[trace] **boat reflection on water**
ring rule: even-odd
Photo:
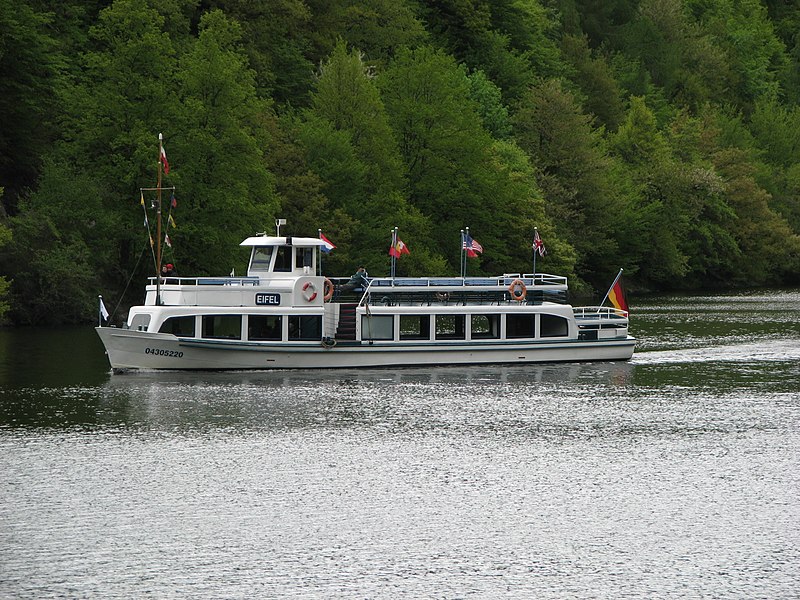
[[[462,384],[493,382],[506,383],[568,382],[587,379],[615,384],[624,384],[634,368],[631,363],[621,361],[602,363],[561,363],[526,365],[500,365],[419,367],[321,370],[317,369],[287,371],[283,370],[245,371],[195,371],[191,372],[144,370],[127,372],[110,377],[105,387],[132,391],[137,388],[153,386],[222,386],[229,385],[256,386],[268,388],[291,388],[300,385],[321,385],[328,386],[353,382],[378,384],[383,383]]]
[[[383,422],[402,428],[426,420],[428,429],[443,418],[470,421],[476,426],[482,419],[536,412],[535,405],[549,402],[565,388],[590,389],[601,395],[610,389],[621,395],[631,379],[632,366],[622,363],[574,363],[520,366],[500,366],[310,371],[186,372],[140,371],[111,377],[102,388],[98,415],[100,422],[115,422],[129,427],[158,428],[171,427],[208,430],[218,428],[272,429],[349,426],[355,424],[371,426]]]

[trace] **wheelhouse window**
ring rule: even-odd
[[[476,314],[471,316],[471,339],[498,339],[500,336],[500,315],[490,315]]]
[[[191,316],[171,317],[163,322],[158,332],[172,334],[179,337],[195,337],[195,316]]]
[[[321,340],[322,324],[322,316],[308,315],[306,316],[290,316],[288,321],[289,331],[288,336],[290,340]]]
[[[558,315],[542,314],[540,317],[540,333],[541,337],[558,337],[567,336],[569,331],[567,319]]]
[[[295,264],[299,267],[313,267],[313,248],[296,248],[296,260]]]
[[[404,314],[400,316],[400,340],[430,340],[430,315],[406,315]]]
[[[393,328],[394,321],[392,315],[383,315],[377,316],[363,315],[361,325],[361,340],[390,340],[394,339]]]
[[[241,335],[242,319],[241,315],[204,315],[202,318],[202,338],[225,339],[241,339]]]
[[[269,269],[270,262],[273,251],[273,246],[267,246],[265,247],[255,247],[252,256],[251,264],[250,268],[254,270],[265,271]]]
[[[292,248],[287,246],[278,246],[276,249],[276,253],[274,269],[275,272],[291,272],[293,268],[292,261]]]
[[[134,316],[132,320],[130,325],[130,329],[141,331],[145,331],[148,329],[151,319],[151,315],[147,314],[140,314]]]
[[[519,315],[509,314],[506,317],[506,339],[525,338],[535,338],[535,315],[531,314],[523,314]]]
[[[248,318],[248,339],[256,341],[266,341],[264,340],[279,341],[282,339],[282,317],[279,315],[250,315]]]
[[[466,320],[464,315],[448,314],[435,315],[435,333],[436,339],[465,339],[465,324]]]

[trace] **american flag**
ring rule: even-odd
[[[537,228],[535,231],[532,247],[535,252],[538,251],[539,255],[543,257],[546,253],[546,250],[542,240],[541,239]]]
[[[464,234],[464,240],[462,245],[462,249],[467,250],[467,257],[477,257],[477,253],[483,253],[483,247],[475,240],[468,234]]]

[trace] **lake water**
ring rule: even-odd
[[[800,586],[800,290],[777,290],[740,294],[651,298],[633,302],[632,331],[640,340],[630,363],[313,372],[111,374],[92,329],[0,331],[0,598],[798,598]]]

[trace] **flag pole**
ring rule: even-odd
[[[462,244],[463,250],[463,260],[462,258],[464,264],[463,269],[463,277],[466,278],[467,272],[467,264],[468,250],[466,247],[466,240],[470,238],[469,228],[468,225],[465,229],[465,234],[464,243]]]
[[[464,255],[465,251],[465,232],[463,228],[460,231],[461,238],[460,259],[460,274],[463,279],[465,276]]]
[[[537,249],[534,244],[533,251],[533,279],[535,283],[536,269],[536,258],[538,251],[538,247]],[[534,240],[537,240],[538,228],[535,227],[534,230],[535,231],[534,236]]]
[[[103,303],[102,295],[98,295],[99,302],[98,309],[98,327],[102,327]]]
[[[321,250],[321,246],[318,246],[318,275],[320,275],[321,277],[322,271],[322,256],[323,254]],[[322,232],[321,228],[319,229],[318,230],[318,239],[322,240]]]
[[[623,268],[620,268],[619,272],[606,293],[602,301],[599,306],[602,307],[610,294],[610,293],[623,273]]]
[[[390,251],[391,258],[391,267],[390,272],[392,280],[395,278],[396,266],[396,252],[397,236],[397,232],[398,228],[394,227],[391,231],[391,253]]]

